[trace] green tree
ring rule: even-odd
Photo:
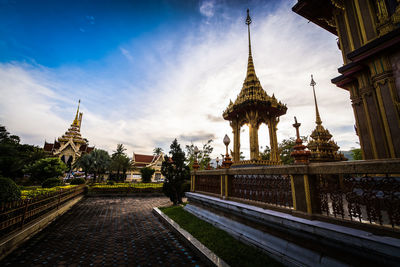
[[[288,139],[284,139],[283,141],[279,143],[278,148],[280,155],[281,160],[283,164],[292,164],[294,161],[294,157],[293,159],[290,155],[293,150],[294,147],[296,142],[296,138],[292,137]],[[302,141],[305,142],[307,141],[307,137],[305,136],[301,136]]]
[[[165,176],[165,181],[163,186],[163,190],[164,194],[170,198],[174,205],[181,204],[182,202],[182,198],[184,195],[184,190],[183,185],[185,181],[190,179],[190,171],[189,167],[185,163],[185,154],[176,139],[171,143],[170,149],[169,156],[166,155],[163,164],[162,162],[161,173]]]
[[[151,182],[151,179],[155,171],[154,169],[147,167],[145,167],[140,169],[142,180],[142,182],[147,183]]]
[[[270,150],[269,146],[265,146],[265,148],[263,152],[260,152],[260,158],[263,160],[269,160],[270,158]]]
[[[117,181],[121,181],[125,180],[127,170],[129,170],[131,166],[131,163],[129,157],[125,154],[126,149],[124,148],[122,144],[118,144],[117,147],[116,152],[115,150],[111,157],[110,169],[113,173],[114,170],[116,173],[115,180]],[[121,173],[122,171],[122,175],[120,175]],[[111,173],[110,176],[111,178]]]
[[[96,182],[98,176],[102,177],[106,172],[109,168],[111,161],[111,159],[107,151],[100,149],[94,149],[90,154],[93,165],[92,170],[93,170],[94,178],[94,182]]]
[[[20,139],[17,135],[12,135],[8,132],[4,126],[0,125],[0,175],[10,178],[15,181],[16,180],[23,177],[23,170],[25,165],[29,165],[40,159],[45,157],[44,151],[40,148],[35,146],[24,144],[20,144]]]
[[[203,145],[202,149],[199,149],[199,151],[197,155],[198,164],[200,165],[200,169],[204,169],[207,167],[211,160],[210,156],[213,150],[213,148],[211,144],[213,140],[211,139],[204,144]],[[193,165],[195,157],[194,149],[195,147],[193,143],[190,145],[186,145],[186,149],[187,153],[186,161],[191,171],[193,169]]]
[[[163,149],[159,147],[155,147],[157,148],[154,148],[153,153],[153,155],[161,155],[159,154],[163,153]]]
[[[40,184],[42,183],[49,178],[57,178],[63,175],[66,170],[67,170],[67,166],[58,158],[45,158],[39,160],[32,164],[27,166],[24,170],[26,174],[30,174],[31,180],[32,182]]]
[[[79,157],[75,162],[73,166],[74,169],[83,169],[81,170],[85,173],[85,177],[88,177],[89,174],[94,172],[93,171],[94,165],[94,161],[93,157],[89,154],[84,154]]]
[[[362,153],[361,148],[354,148],[350,150],[353,158],[353,160],[360,160],[364,159],[362,157]]]

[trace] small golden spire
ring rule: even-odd
[[[315,92],[315,88],[314,88],[316,84],[316,83],[313,78],[313,75],[311,75],[311,81],[310,86],[312,86],[313,90],[314,99],[316,112],[316,123],[317,125],[321,125],[322,124],[322,120],[321,120],[318,108],[316,96]]]
[[[79,98],[78,105],[78,106],[75,118],[73,124],[77,126],[79,126],[79,116],[78,118],[79,114],[80,103],[80,99]]]

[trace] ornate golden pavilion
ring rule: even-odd
[[[233,131],[234,149],[232,153],[234,163],[239,163],[240,159],[240,131],[242,126],[246,124],[249,126],[250,144],[250,161],[245,163],[257,164],[257,163],[274,165],[280,163],[280,159],[278,149],[278,144],[276,132],[280,116],[286,114],[287,109],[286,105],[277,100],[274,95],[269,96],[262,87],[259,80],[256,75],[252,56],[251,47],[250,30],[251,18],[247,9],[247,14],[246,23],[248,27],[249,55],[248,60],[247,73],[241,90],[235,102],[230,101],[229,105],[223,113],[223,118],[229,121]],[[261,161],[259,153],[258,132],[259,127],[263,122],[269,127],[269,136],[270,140],[271,156],[269,161]]]
[[[78,107],[75,118],[65,134],[60,137],[52,143],[45,142],[44,149],[46,152],[53,156],[57,156],[70,167],[82,154],[89,153],[94,149],[94,147],[90,147],[87,139],[82,138],[80,131],[83,113],[79,112],[80,101],[79,99]]]
[[[311,152],[310,162],[321,162],[340,161],[347,160],[342,153],[338,152],[339,146],[333,141],[332,136],[329,131],[323,127],[321,118],[319,113],[317,101],[315,92],[315,88],[316,83],[311,74],[311,81],[310,86],[312,86],[316,113],[316,128],[312,132],[310,136],[311,138],[307,146]]]

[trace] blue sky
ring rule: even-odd
[[[112,151],[118,143],[123,143],[130,153],[151,153],[155,145],[167,149],[176,136],[183,145],[193,142],[200,146],[210,138],[214,139],[216,156],[223,150],[222,139],[225,133],[231,134],[228,122],[222,120],[221,114],[231,99],[235,99],[243,83],[247,61],[247,28],[244,22],[247,7],[251,10],[253,55],[257,74],[265,90],[287,104],[289,109],[278,127],[278,140],[295,135],[291,126],[294,114],[303,124],[301,130],[308,136],[315,125],[309,78],[312,72],[317,82],[317,93],[322,119],[340,146],[345,149],[356,146],[357,139],[353,130],[354,120],[347,92],[332,85],[329,80],[337,75],[337,68],[341,66],[341,56],[336,44],[336,37],[290,11],[295,1],[219,1],[215,0],[177,1],[36,1],[0,0],[0,122],[11,132],[21,136],[23,142],[39,145],[58,137],[67,129],[74,116],[78,99],[82,100],[81,107],[83,114],[82,133],[92,145]],[[260,127],[260,144],[264,146],[269,143],[266,128]],[[246,156],[248,146],[247,127],[243,127],[242,146]]]

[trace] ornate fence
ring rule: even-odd
[[[11,202],[1,203],[0,208],[0,234],[2,235],[10,232],[18,228],[22,229],[25,224],[55,209],[58,209],[60,205],[80,194],[85,193],[86,185],[81,185],[68,189],[62,190],[52,193],[39,195],[34,198]]]
[[[268,175],[264,174],[246,175],[237,174],[232,176],[230,191],[229,196],[276,205],[277,206],[283,206],[292,207],[292,199],[291,184],[289,175]]]
[[[296,165],[242,168],[234,168],[192,172],[192,191],[201,193],[205,192],[223,198],[258,205],[265,205],[278,208],[282,211],[309,218],[323,220],[335,223],[378,229],[384,229],[400,233],[400,159],[360,161],[326,163],[314,163],[306,165]]]

